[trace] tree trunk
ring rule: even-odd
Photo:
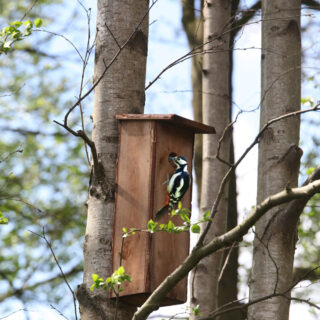
[[[187,36],[190,50],[199,47],[203,41],[203,25],[202,16],[196,18],[194,10],[194,4],[195,0],[182,0],[183,16],[182,20],[183,26]],[[192,68],[191,72],[193,97],[192,101],[194,121],[203,122],[202,115],[202,55],[196,55],[192,57]],[[202,172],[202,135],[195,135],[194,148],[194,165],[198,195],[198,206],[200,207],[201,186]],[[202,48],[198,51],[201,52]]]
[[[80,305],[81,318],[85,320],[114,319],[115,310],[113,301],[108,298],[108,293],[101,290],[90,291],[93,272],[105,279],[112,273],[111,267],[113,222],[114,214],[114,200],[116,165],[118,146],[118,125],[114,115],[121,113],[143,113],[144,109],[145,95],[144,90],[145,82],[148,30],[148,1],[142,0],[131,0],[119,1],[98,0],[97,31],[94,77],[96,81],[105,70],[105,66],[110,62],[117,52],[134,31],[134,35],[122,51],[95,90],[93,118],[93,131],[92,138],[96,147],[101,168],[93,168],[89,189],[87,226],[84,247],[84,273],[83,284],[77,289],[77,295]],[[135,311],[134,307],[126,305],[119,308],[118,319],[130,319]],[[145,15],[143,22],[139,25]]]
[[[238,260],[239,250],[237,245],[232,247],[230,253],[229,250],[224,251],[222,261],[226,265],[219,283],[218,307],[230,302],[237,300],[238,290],[238,266],[239,268]],[[232,0],[231,13],[231,26],[229,52],[229,72],[228,76],[229,86],[230,123],[232,121],[233,89],[232,78],[233,72],[233,49],[235,42],[235,37],[238,31],[235,29],[236,21],[236,16],[239,6],[239,0]],[[237,192],[236,173],[233,172],[230,179],[228,194],[227,227],[227,231],[230,230],[238,224]],[[243,319],[243,311],[235,311],[220,315],[218,320],[239,320]],[[234,148],[233,129],[231,133],[229,162],[234,163],[235,159],[234,152]]]
[[[301,72],[300,67],[301,60],[300,25],[300,0],[264,0],[262,4],[262,98],[260,127],[272,118],[300,109]],[[251,300],[270,294],[283,291],[292,284],[292,272],[296,238],[296,229],[297,217],[289,217],[283,213],[286,206],[279,206],[262,217],[256,225],[253,257],[252,278],[250,284],[250,296]],[[298,146],[300,121],[299,117],[293,117],[274,123],[263,136],[259,145],[258,184],[257,203],[271,194],[278,192],[286,187],[293,187],[297,185],[301,153]],[[249,319],[282,320],[288,319],[290,302],[287,298],[278,297],[250,306],[249,311]],[[277,211],[277,218],[274,218]]]
[[[211,208],[218,191],[219,185],[228,167],[213,157],[217,152],[218,141],[229,121],[230,117],[228,72],[229,68],[229,32],[224,33],[228,27],[227,23],[230,21],[231,1],[219,0],[209,2],[206,1],[203,9],[204,23],[204,43],[211,41],[203,47],[206,50],[212,50],[212,52],[206,53],[203,57],[203,119],[204,123],[214,126],[217,132],[217,135],[204,135],[203,140],[203,162],[202,183],[201,206],[200,211],[203,213]],[[221,267],[221,261],[222,253],[218,252],[202,260],[194,270],[191,276],[191,301],[192,305],[200,305],[201,314],[204,316],[210,311],[214,310],[217,306],[218,288],[218,279]],[[218,210],[211,228],[207,236],[207,241],[218,234],[222,234],[226,229],[227,205],[228,198],[227,191],[228,187],[224,189],[224,198],[220,203]],[[228,134],[221,147],[220,155],[225,161],[229,161],[230,137]]]

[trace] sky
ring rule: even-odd
[[[180,1],[174,0],[159,0],[150,13],[149,46],[147,74],[147,83],[153,79],[164,68],[173,61],[188,52],[188,44],[181,25],[181,8]],[[247,26],[237,42],[237,49],[235,55],[235,65],[233,81],[234,89],[235,113],[239,108],[249,110],[256,108],[259,103],[260,97],[260,24],[252,24]],[[190,61],[187,60],[166,72],[146,93],[146,102],[145,113],[174,113],[192,119],[191,101],[192,97],[190,72],[191,68]],[[257,148],[254,148],[237,171],[239,197],[238,195],[240,217],[243,217],[256,202],[256,186]],[[254,138],[258,131],[259,119],[258,111],[242,115],[236,123],[234,132],[236,159]],[[296,320],[301,319],[303,314],[304,320],[313,320],[314,318],[308,311],[308,306],[292,304],[290,320]],[[40,310],[30,310],[30,319],[35,320],[42,319],[44,312],[47,320],[63,318],[58,316],[56,311],[44,307]],[[183,309],[175,307],[161,309],[152,315],[149,319],[161,319],[161,315],[169,313],[173,314]],[[92,8],[93,25],[96,8],[96,0],[82,1],[88,7]],[[240,256],[240,263],[250,265],[251,256],[246,253]],[[24,319],[23,312],[17,312],[5,319],[16,320]],[[70,46],[60,39],[61,50],[70,50]],[[241,296],[248,296],[248,290],[244,287],[239,289]],[[313,94],[312,88],[307,89],[305,94]],[[196,199],[196,188],[194,194],[192,199]],[[68,66],[72,69],[77,67],[73,65]],[[77,0],[73,0],[72,5],[76,4]],[[245,48],[252,48],[248,50],[241,50]],[[194,207],[194,212],[198,209]]]

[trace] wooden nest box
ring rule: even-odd
[[[113,271],[120,267],[120,256],[123,232],[124,226],[127,230],[131,228],[146,229],[149,219],[155,220],[155,214],[163,205],[166,195],[166,184],[163,184],[175,170],[168,161],[169,154],[173,152],[187,158],[189,164],[188,169],[191,177],[192,171],[194,133],[216,133],[214,128],[173,114],[159,115],[137,114],[122,114],[115,117],[119,120],[120,136],[117,168],[113,246]],[[152,234],[145,232],[137,232],[136,234],[125,238],[122,256],[122,264],[126,272],[132,277],[132,282],[124,284],[120,299],[130,304],[140,306],[166,277],[177,267],[182,263],[189,253],[189,233],[171,234],[164,232],[159,232]],[[175,286],[163,301],[163,305],[179,304],[185,302],[187,297],[187,277]],[[182,200],[183,207],[191,209],[191,186]],[[156,222],[163,223],[168,223],[170,215],[165,214]],[[175,225],[182,225],[182,221],[178,216],[172,219]]]

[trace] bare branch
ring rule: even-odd
[[[52,304],[49,306],[59,314],[59,315],[68,320],[68,318],[59,310],[54,306]]]
[[[233,242],[232,246],[230,248],[226,258],[220,272],[218,279],[218,283],[221,282],[222,277],[225,269],[228,263],[233,249],[236,243],[237,242]]]
[[[8,292],[0,296],[0,302],[4,301],[5,300],[10,297],[15,296],[17,292],[31,291],[35,289],[40,286],[45,285],[54,281],[60,278],[62,278],[62,274],[58,274],[44,280],[42,280],[33,284],[28,285],[24,283],[22,286],[10,292]],[[82,271],[83,269],[82,267],[77,265],[72,268],[68,271],[63,273],[66,277],[71,276]],[[0,275],[4,278],[4,273]]]
[[[8,131],[20,134],[21,135],[30,135],[35,136],[40,135],[58,137],[66,137],[67,135],[66,133],[58,132],[59,131],[53,132],[45,132],[38,130],[32,130],[20,128],[14,128],[7,126],[0,126],[0,131],[3,132]]]
[[[36,29],[33,31],[43,32],[56,36],[57,36],[62,38],[70,44],[77,53],[83,63],[84,61],[84,59],[81,54],[79,50],[73,42],[65,36],[61,34],[51,31],[43,29]]]
[[[285,114],[281,116],[272,119],[267,122],[262,128],[258,134],[253,141],[236,162],[236,163],[231,166],[225,175],[221,182],[219,190],[211,210],[211,219],[213,219],[217,211],[218,205],[221,199],[223,192],[224,188],[232,173],[238,166],[255,145],[259,143],[260,139],[269,126],[276,122],[305,113],[320,110],[320,103],[317,103],[314,107]],[[196,247],[202,245],[208,231],[212,223],[212,220],[208,221],[204,230],[199,238],[198,243],[197,241]]]
[[[237,29],[246,25],[256,24],[261,22],[263,20],[261,19],[259,20],[248,23],[246,23],[243,25],[239,25],[231,27],[228,29],[224,28],[220,33],[212,37],[206,42],[204,42],[198,46],[195,47],[189,51],[189,52],[172,62],[170,64],[160,71],[158,75],[152,80],[151,80],[145,88],[145,90],[147,90],[158,80],[159,80],[164,73],[176,65],[181,63],[191,58],[196,55],[202,55],[208,53],[218,52],[222,50],[216,50],[212,48],[208,50],[203,50],[203,47],[218,40],[218,41],[226,34],[232,32]],[[298,17],[295,15],[291,17],[282,18],[285,20],[289,20],[287,19]],[[264,21],[272,20],[276,20],[274,19],[264,19]],[[227,26],[231,23],[227,22],[226,26]],[[304,15],[307,16],[311,16],[308,14]],[[279,20],[279,18],[276,19]]]
[[[0,156],[0,163],[4,162],[10,158],[10,157],[16,153],[22,153],[23,151],[22,146],[19,146],[17,149],[11,152],[4,157],[2,159],[2,156]]]
[[[268,254],[268,255],[274,266],[276,271],[276,279],[273,291],[274,295],[275,294],[277,293],[277,289],[279,282],[279,268],[269,249],[269,245],[268,247],[269,241],[266,245],[263,241],[253,229],[253,232],[255,236],[263,247],[265,248]]]
[[[111,30],[108,26],[106,22],[105,25],[105,26],[109,32],[117,46],[118,46],[119,49],[121,49],[121,47],[119,43]]]
[[[45,241],[47,245],[50,250],[53,257],[60,271],[60,273],[63,279],[72,295],[73,299],[74,309],[75,318],[76,320],[78,319],[77,312],[77,300],[74,292],[71,287],[69,283],[55,254],[51,244],[49,240],[47,239],[45,233],[44,228],[43,226],[43,230],[42,235],[39,234],[35,232],[28,230],[32,233],[36,235]]]
[[[20,309],[19,309],[8,314],[3,317],[0,318],[0,320],[2,320],[6,319],[19,312],[24,311],[29,311],[28,309],[24,308]]]
[[[295,199],[304,198],[310,198],[315,194],[320,192],[320,179],[303,187],[284,190],[267,198],[254,208],[246,218],[238,225],[229,231],[212,239],[208,244],[194,247],[191,253],[178,268],[175,269],[158,287],[141,307],[134,315],[133,320],[139,320],[146,319],[151,312],[158,309],[161,301],[174,286],[181,280],[205,257],[229,245],[234,242],[240,241],[242,238],[255,223],[268,211],[272,208]]]
[[[38,0],[34,0],[30,7],[29,8],[24,14],[20,20],[20,21],[24,20],[27,15],[29,14],[36,4],[37,4]]]
[[[94,142],[87,136],[84,130],[83,121],[82,117],[82,130],[77,131],[77,132],[70,128],[68,124],[68,118],[72,111],[78,106],[80,106],[81,117],[82,115],[81,102],[90,95],[104,77],[106,73],[113,64],[124,49],[128,44],[134,37],[138,31],[140,26],[148,15],[153,6],[157,3],[158,0],[152,2],[149,8],[145,13],[140,21],[137,25],[134,30],[127,39],[119,48],[117,52],[108,64],[105,63],[105,68],[101,74],[90,89],[84,94],[82,94],[84,73],[88,60],[88,52],[91,52],[92,48],[88,49],[89,47],[89,35],[88,40],[86,54],[85,59],[80,55],[83,62],[83,66],[82,77],[80,88],[80,92],[79,96],[77,100],[68,110],[65,115],[63,124],[55,120],[53,121],[64,128],[74,136],[82,138],[89,146],[91,150],[93,161],[93,166],[95,173],[101,172],[100,168],[102,164],[100,164]],[[110,29],[107,27],[112,36],[114,37]],[[89,12],[86,13],[89,14]]]
[[[249,301],[249,302],[244,304],[240,304],[240,302],[248,298],[244,298],[239,300],[233,301],[223,305],[218,308],[213,312],[212,312],[207,316],[200,319],[203,320],[209,320],[216,318],[222,314],[230,312],[241,309],[247,309],[249,306],[257,303],[263,301],[270,299],[274,297],[281,296],[287,299],[305,303],[320,310],[320,307],[306,299],[299,298],[295,297],[289,297],[287,294],[293,290],[296,286],[308,276],[308,274],[315,272],[320,266],[318,266],[308,271],[304,276],[293,282],[287,289],[283,291],[278,293],[274,292],[275,293],[253,300]]]

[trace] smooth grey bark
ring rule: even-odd
[[[217,153],[218,141],[229,121],[230,115],[229,94],[228,96],[229,84],[228,78],[229,70],[229,32],[226,32],[230,19],[231,5],[231,1],[220,0],[206,1],[203,8],[204,30],[204,50],[211,50],[203,55],[203,80],[202,84],[203,96],[203,122],[216,127],[217,135],[204,135],[203,140],[203,158],[201,204],[200,212],[203,213],[211,209],[215,197],[216,197],[220,183],[228,168],[214,157]],[[194,306],[200,304],[201,313],[204,314],[213,310],[217,307],[218,287],[218,279],[221,266],[222,252],[217,252],[203,259],[193,271],[191,277],[191,304]],[[228,196],[227,192],[228,188],[224,188],[224,198],[220,203],[214,222],[207,235],[206,242],[216,236],[225,232],[226,228],[227,206]],[[230,139],[230,135],[227,135],[222,145],[219,156],[227,161],[229,160]],[[191,319],[196,318],[191,315]]]
[[[84,246],[84,273],[83,284],[77,289],[77,295],[80,305],[81,318],[85,320],[113,319],[115,311],[114,302],[108,299],[108,294],[100,290],[90,291],[93,272],[105,279],[112,273],[112,238],[114,211],[114,201],[116,165],[119,138],[118,133],[118,125],[114,115],[121,113],[143,113],[145,100],[145,80],[148,37],[148,0],[129,0],[117,1],[99,0],[97,15],[97,37],[96,41],[94,78],[98,79],[122,45],[129,39],[130,35],[134,34],[96,88],[94,96],[93,129],[92,139],[95,144],[101,166],[93,169],[89,189],[87,225]],[[130,319],[136,308],[126,305],[121,305],[118,314],[118,319]]]
[[[187,36],[190,50],[193,50],[198,47],[199,47],[198,53],[202,51],[201,45],[203,42],[203,22],[202,15],[196,18],[195,11],[195,0],[181,0],[183,12],[182,23]],[[191,60],[192,64],[191,75],[193,96],[192,103],[194,121],[202,122],[202,54],[198,55],[194,55]],[[198,195],[198,206],[200,207],[201,188],[202,172],[202,135],[195,135],[194,148],[194,157],[193,161],[194,165]]]
[[[299,0],[264,0],[262,4],[262,85],[260,126],[263,126],[271,118],[300,109],[301,71],[300,8],[301,4]],[[250,283],[250,299],[253,300],[271,293],[283,291],[290,286],[292,279],[293,262],[296,239],[296,226],[298,217],[284,215],[286,205],[282,205],[270,211],[256,224],[253,256],[252,277]],[[293,117],[277,122],[268,129],[261,139],[259,146],[258,185],[257,203],[271,194],[278,192],[287,186],[293,187],[297,185],[301,153],[302,149],[298,148],[300,117]],[[263,302],[252,305],[248,311],[248,319],[283,320],[288,319],[289,313],[290,301],[283,297],[277,297]]]

